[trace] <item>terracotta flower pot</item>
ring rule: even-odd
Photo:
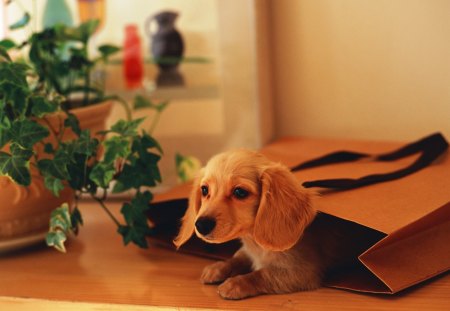
[[[38,241],[42,241],[48,230],[50,213],[64,202],[72,203],[74,198],[74,194],[73,190],[67,187],[61,192],[59,197],[55,197],[50,191],[45,188],[43,177],[35,170],[31,171],[32,180],[31,185],[26,187],[15,184],[9,177],[0,176],[0,198],[2,203],[0,205],[0,252],[31,244]],[[112,102],[105,102],[96,105],[74,109],[70,111],[76,115],[80,122],[81,129],[90,129],[92,134],[105,129],[107,118],[111,110]],[[57,113],[50,116],[46,117],[46,121],[39,121],[49,125],[57,131],[65,118],[65,113]],[[66,129],[64,133],[63,139],[68,140],[73,139],[76,135],[70,130]],[[53,134],[48,137],[48,142],[55,142],[55,138]],[[39,154],[43,153],[42,147],[35,150]],[[7,145],[4,149],[8,149]]]

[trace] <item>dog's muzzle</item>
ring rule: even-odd
[[[198,232],[204,236],[212,232],[216,225],[216,223],[215,219],[208,217],[201,217],[196,221],[195,226]]]

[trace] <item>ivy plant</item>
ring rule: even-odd
[[[99,63],[108,61],[109,57],[118,52],[120,48],[116,46],[107,44],[99,46],[97,50],[99,55],[96,57],[90,57],[89,53],[88,44],[91,37],[99,26],[99,20],[90,20],[75,27],[69,27],[63,24],[59,24],[54,26],[32,34],[30,38],[22,46],[29,46],[29,59],[35,68],[39,78],[39,82],[43,83],[49,92],[55,91],[68,99],[64,104],[66,109],[70,109],[74,107],[75,103],[80,106],[85,106],[106,100],[102,84],[92,81],[92,73]]]
[[[28,48],[28,59],[37,76],[36,82],[38,86],[48,97],[55,93],[61,95],[64,99],[61,103],[62,109],[67,110],[82,106],[87,106],[108,100],[114,100],[121,103],[126,112],[127,119],[131,119],[131,110],[125,101],[117,95],[105,94],[103,79],[94,79],[94,74],[100,63],[108,63],[110,58],[120,51],[120,47],[109,44],[100,45],[97,49],[97,57],[89,54],[89,42],[99,26],[99,20],[94,20],[87,21],[77,26],[69,26],[62,24],[58,24],[33,33],[23,42],[17,43],[10,39],[4,39],[0,41],[0,46],[7,50]],[[26,11],[22,19],[10,26],[11,31],[28,25],[30,16]]]
[[[38,171],[44,180],[44,184],[56,197],[67,187],[73,189],[75,196],[73,204],[65,204],[55,209],[51,215],[49,231],[46,240],[48,245],[65,252],[64,243],[70,233],[77,233],[84,220],[78,208],[78,199],[85,194],[94,199],[116,225],[118,233],[122,235],[125,244],[133,243],[141,247],[147,247],[146,237],[151,231],[147,222],[146,213],[153,195],[148,189],[162,182],[158,164],[163,152],[160,145],[151,135],[162,112],[168,107],[168,102],[156,103],[142,96],[136,96],[132,108],[118,96],[105,94],[103,86],[92,79],[94,70],[98,64],[106,61],[121,49],[113,45],[102,45],[98,47],[98,56],[90,57],[88,47],[89,41],[99,24],[95,19],[73,27],[58,25],[33,33],[23,42],[17,43],[10,39],[0,40],[0,176],[7,176],[21,186],[28,187],[32,183],[31,170]],[[126,111],[127,120],[120,120],[108,129],[99,133],[92,133],[86,129],[81,129],[77,117],[70,112],[73,107],[92,105],[107,100],[115,100],[122,104]],[[106,203],[109,193],[119,193],[132,190],[135,195],[123,204],[121,210],[122,217],[118,219],[108,208]],[[138,130],[144,119],[131,119],[131,109],[151,109],[156,113],[148,131]],[[28,47],[28,62],[11,60],[8,50]],[[45,121],[53,113],[65,114],[65,120],[58,132]],[[26,26],[32,17],[25,11],[23,18],[10,26],[11,31]],[[75,135],[75,139],[65,140],[63,133],[70,129]],[[44,150],[44,155],[37,153],[37,149]],[[57,140],[50,143],[49,136]]]
[[[7,176],[19,185],[28,186],[31,182],[31,169],[37,170],[43,177],[45,186],[57,197],[65,187],[69,187],[75,191],[75,203],[71,206],[65,204],[55,210],[51,217],[47,243],[64,252],[64,242],[70,232],[76,233],[83,222],[78,206],[78,200],[82,194],[91,196],[105,211],[114,222],[126,245],[131,242],[141,247],[147,247],[146,236],[150,231],[145,214],[152,199],[152,193],[147,189],[161,183],[161,175],[157,165],[163,152],[158,142],[148,132],[138,129],[144,119],[120,120],[108,129],[98,133],[92,133],[87,129],[81,129],[75,115],[61,107],[67,95],[49,91],[34,82],[39,76],[34,67],[17,61],[12,61],[6,50],[0,46],[0,175]],[[109,193],[119,193],[133,189],[134,195],[128,202],[124,202],[121,211],[124,220],[119,220],[110,212],[105,203]],[[66,140],[45,121],[48,116],[54,112],[65,113],[62,132],[69,129],[76,135],[74,139]],[[168,103],[156,104],[140,95],[135,101],[134,108],[149,108],[161,113]],[[45,151],[43,156],[36,152],[38,146]],[[47,138],[51,135],[57,139],[52,144]]]

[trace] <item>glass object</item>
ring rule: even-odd
[[[136,25],[131,24],[125,27],[125,37],[123,49],[124,56],[123,57],[123,66],[125,79],[127,88],[138,88],[142,86],[143,72],[143,62],[141,46],[141,40],[138,33],[138,29]]]
[[[78,0],[78,7],[80,22],[84,22],[93,19],[98,19],[100,22],[98,27],[97,32],[103,27],[105,19],[105,0]]]
[[[60,23],[64,24],[68,26],[73,26],[74,24],[72,13],[68,5],[65,0],[47,0],[46,5],[44,9],[43,20],[43,25],[45,28],[54,26],[56,24]]]

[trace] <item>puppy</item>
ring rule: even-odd
[[[270,161],[260,153],[246,150],[239,150],[220,154],[213,157],[201,171],[195,180],[189,200],[189,204],[178,235],[174,241],[178,248],[189,239],[194,232],[200,238],[209,243],[221,243],[238,238],[242,241],[242,246],[231,259],[215,263],[205,268],[200,279],[205,284],[221,284],[218,288],[219,295],[226,299],[239,299],[264,294],[286,293],[314,289],[320,286],[326,272],[362,251],[352,243],[337,243],[346,231],[338,225],[330,228],[317,217],[312,203],[314,195],[303,187],[293,174],[284,165]]]

